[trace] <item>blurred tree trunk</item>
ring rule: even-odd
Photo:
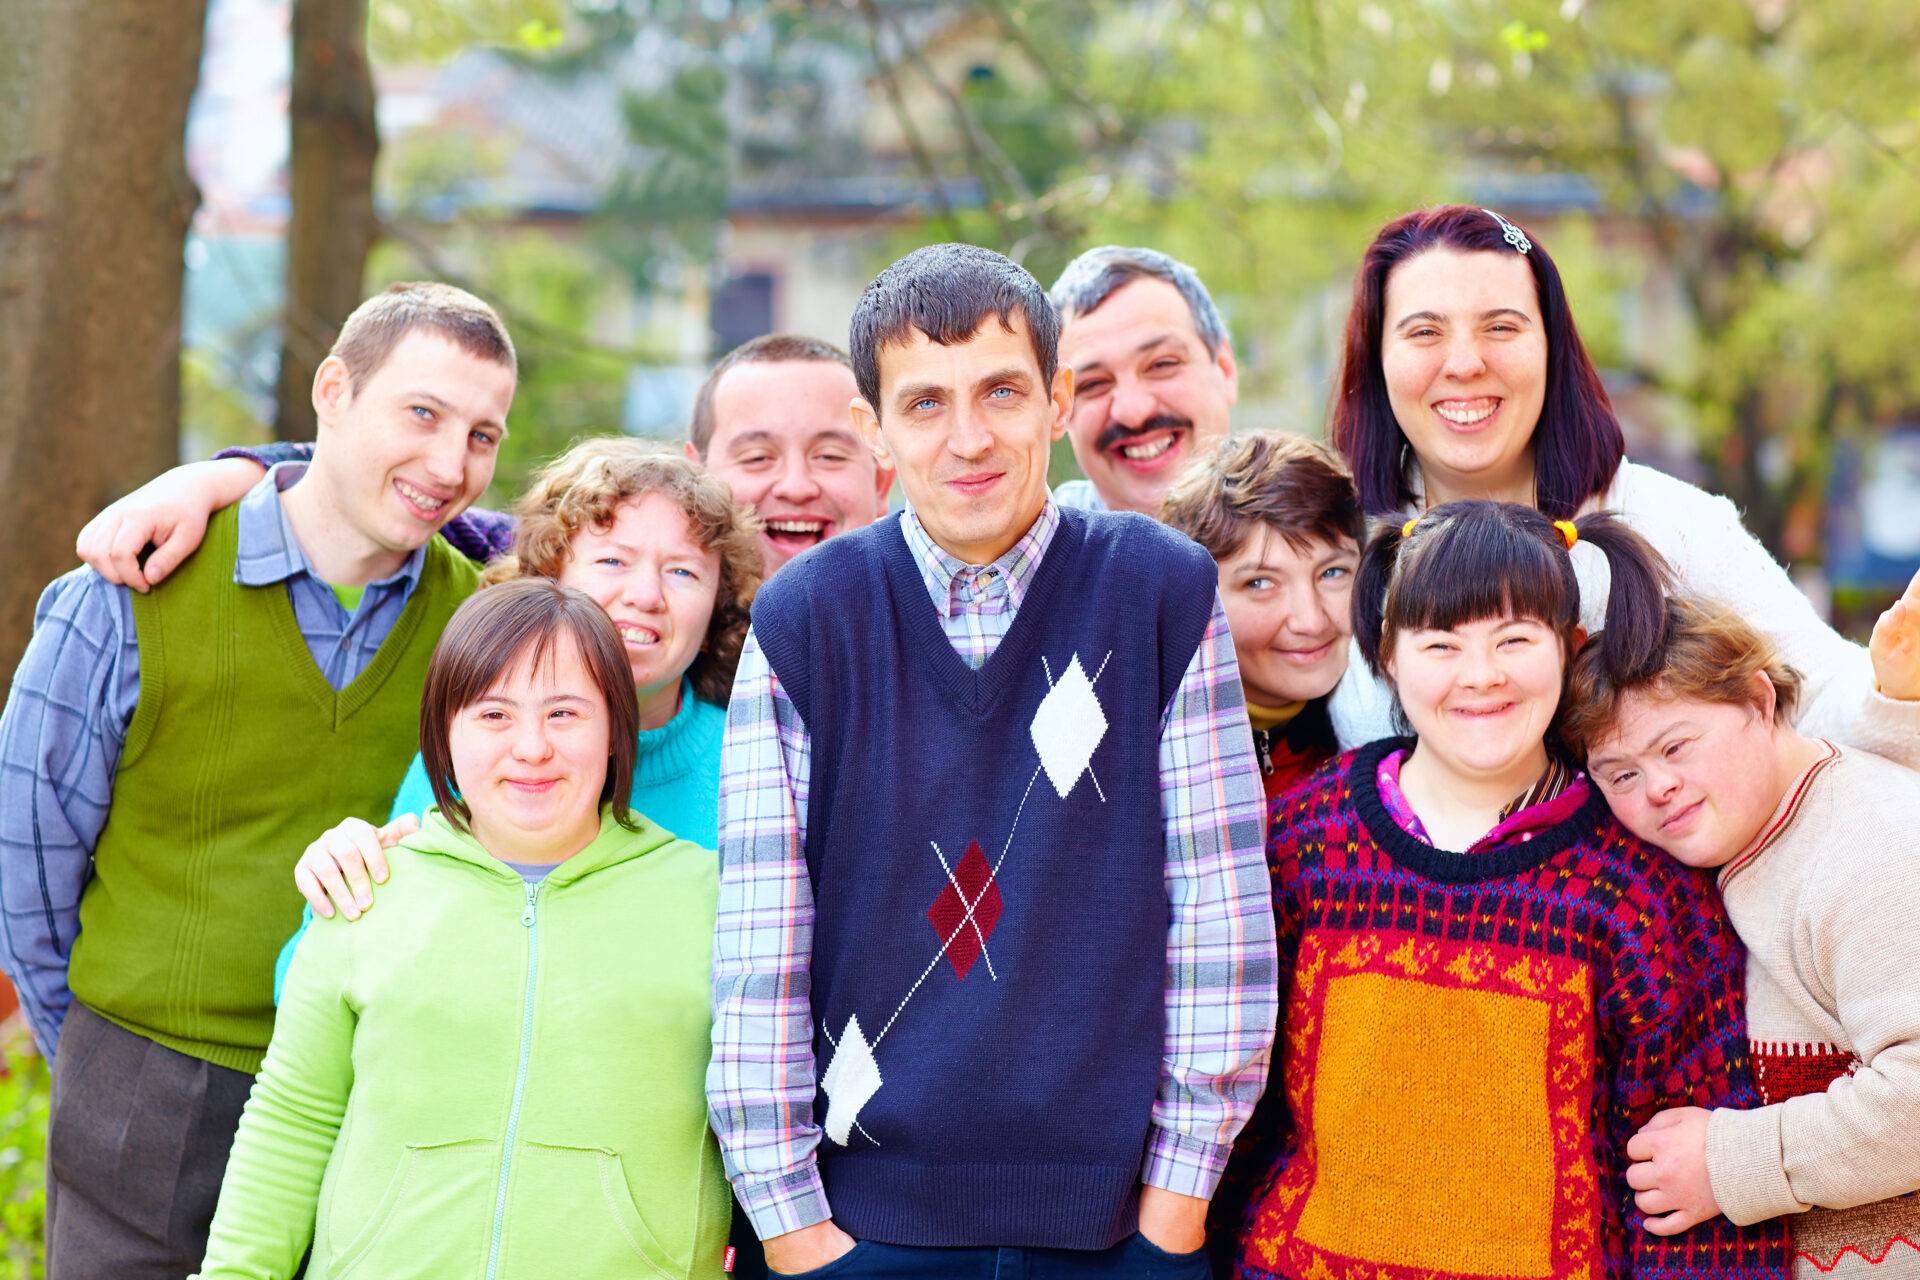
[[[0,0],[0,227],[0,521],[6,568],[0,579],[0,670],[10,677],[30,634],[33,607],[46,582],[75,565],[74,537],[93,512],[178,461],[179,363],[184,239],[199,198],[184,163],[184,128],[202,51],[207,0]]]
[[[373,206],[373,174],[379,146],[374,93],[366,50],[368,0],[295,0],[292,17],[291,155],[290,160],[291,215],[288,238],[285,317],[276,400],[275,437],[284,440],[311,440],[316,430],[310,392],[315,371],[330,349],[342,323],[361,299],[365,261],[378,229]]]

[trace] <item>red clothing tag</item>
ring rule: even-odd
[[[735,1259],[735,1248],[732,1246],[728,1246],[725,1251],[723,1263],[723,1272],[730,1273],[733,1271]]]

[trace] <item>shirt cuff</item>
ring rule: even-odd
[[[1715,1108],[1708,1121],[1705,1158],[1711,1190],[1725,1217],[1735,1225],[1747,1225],[1810,1208],[1796,1200],[1785,1172],[1781,1146],[1780,1107],[1774,1106],[1748,1111]]]
[[[1231,1146],[1211,1143],[1159,1127],[1151,1128],[1142,1182],[1149,1186],[1199,1199],[1211,1199],[1226,1165]]]
[[[810,1158],[803,1167],[771,1179],[755,1182],[735,1181],[734,1190],[758,1237],[763,1240],[805,1228],[830,1219],[831,1212],[816,1162]]]

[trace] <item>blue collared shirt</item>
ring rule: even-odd
[[[0,965],[14,984],[39,1046],[51,1058],[71,997],[66,974],[93,851],[106,822],[117,768],[140,691],[139,658],[130,591],[81,567],[48,586],[37,605],[34,634],[17,670],[0,724]],[[305,462],[276,465],[239,503],[235,582],[249,587],[284,583],[299,627],[315,663],[333,688],[344,688],[366,668],[402,612],[420,576],[426,551],[417,549],[395,574],[367,586],[357,607],[349,613],[309,564],[278,497],[305,474]],[[290,755],[306,744],[288,743]]]

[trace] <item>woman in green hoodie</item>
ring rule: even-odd
[[[627,657],[608,616],[584,594],[538,578],[483,589],[456,613],[431,659],[422,705],[421,747],[439,806],[390,856],[408,867],[383,890],[383,909],[357,921],[318,919],[293,959],[271,1044],[232,1149],[202,1277],[293,1277],[309,1244],[308,1279],[439,1277],[719,1277],[729,1219],[727,1186],[706,1121],[703,1078],[709,1052],[708,980],[717,873],[712,854],[629,811],[637,711]]]

